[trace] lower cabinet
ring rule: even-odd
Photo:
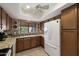
[[[79,28],[78,30],[78,43],[79,41]],[[78,44],[78,57],[79,55],[79,42]]]
[[[36,39],[37,40],[35,37],[31,37],[33,38],[30,38],[31,43],[29,44],[31,44],[31,48],[36,47],[37,46],[36,41],[37,43]]]
[[[40,46],[40,36],[38,36],[30,38],[31,42],[31,48],[35,47]]]
[[[24,43],[24,39],[22,38],[18,38],[16,41],[16,52],[22,51],[23,49]]]
[[[40,46],[40,36],[35,36],[37,37],[31,37],[19,38],[16,39],[16,52],[18,52],[29,49],[39,46]]]
[[[24,38],[24,48],[23,49],[25,50],[30,48],[30,38]]]
[[[40,43],[43,48],[44,48],[44,38],[42,37],[40,37]]]
[[[41,45],[41,41],[40,36],[37,36],[36,39],[37,39],[36,42],[36,46],[40,46]]]
[[[62,30],[61,37],[61,55],[64,56],[77,56],[77,30]]]

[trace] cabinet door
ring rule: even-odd
[[[31,48],[30,47],[30,38],[24,38],[24,50],[27,49]]]
[[[16,39],[16,52],[20,51],[19,50],[19,39]]]
[[[36,39],[36,46],[40,46],[40,36],[37,36]]]
[[[6,30],[6,14],[4,10],[2,8],[2,29],[5,30]]]
[[[77,30],[62,30],[61,39],[61,55],[64,56],[77,56]]]
[[[36,44],[36,42],[37,42],[35,37],[32,37],[30,38],[31,42],[31,48],[38,46]]]
[[[0,29],[1,27],[1,6],[0,8]]]
[[[24,45],[23,41],[24,43],[23,38],[18,38],[16,41],[16,52],[22,51],[23,50],[23,46]]]
[[[78,30],[78,43],[79,41],[79,28]],[[79,55],[79,42],[78,44],[78,57]]]
[[[6,18],[7,22],[6,20],[6,26],[7,30],[11,30],[12,22],[8,14],[6,14]]]
[[[62,29],[77,29],[77,10],[76,6],[72,6],[62,11],[61,16],[61,23]]]
[[[44,49],[44,38],[42,37],[40,37],[41,43],[41,45]]]
[[[78,19],[77,23],[78,21],[78,30],[79,32],[79,4],[77,4],[78,9],[77,13],[78,13],[77,15]]]

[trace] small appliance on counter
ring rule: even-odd
[[[5,32],[1,31],[0,32],[0,41],[4,41],[7,36],[6,37]]]

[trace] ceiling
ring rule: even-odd
[[[38,22],[43,21],[47,19],[55,16],[61,13],[61,10],[67,7],[73,5],[70,3],[38,3],[40,4],[36,3],[0,3],[0,5],[12,18],[26,20],[30,21],[34,21]],[[38,5],[42,5],[41,6],[40,8],[42,9],[37,8],[39,9],[36,9],[37,4]],[[42,6],[44,6],[47,5],[48,6],[47,9]],[[74,4],[74,3],[73,2],[73,4]],[[29,9],[29,7],[30,7],[30,8]]]

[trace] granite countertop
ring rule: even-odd
[[[44,37],[44,34],[38,34],[36,35],[32,35],[20,36],[14,38],[19,38],[30,37],[40,36]]]
[[[16,42],[16,38],[5,38],[5,41],[0,41],[0,49],[11,48],[14,43]]]
[[[31,35],[23,36],[13,37],[5,38],[5,41],[0,41],[0,49],[11,48],[14,43],[16,43],[16,39],[18,38],[31,37],[40,36],[44,37],[44,35],[43,34],[40,34],[36,35]]]

